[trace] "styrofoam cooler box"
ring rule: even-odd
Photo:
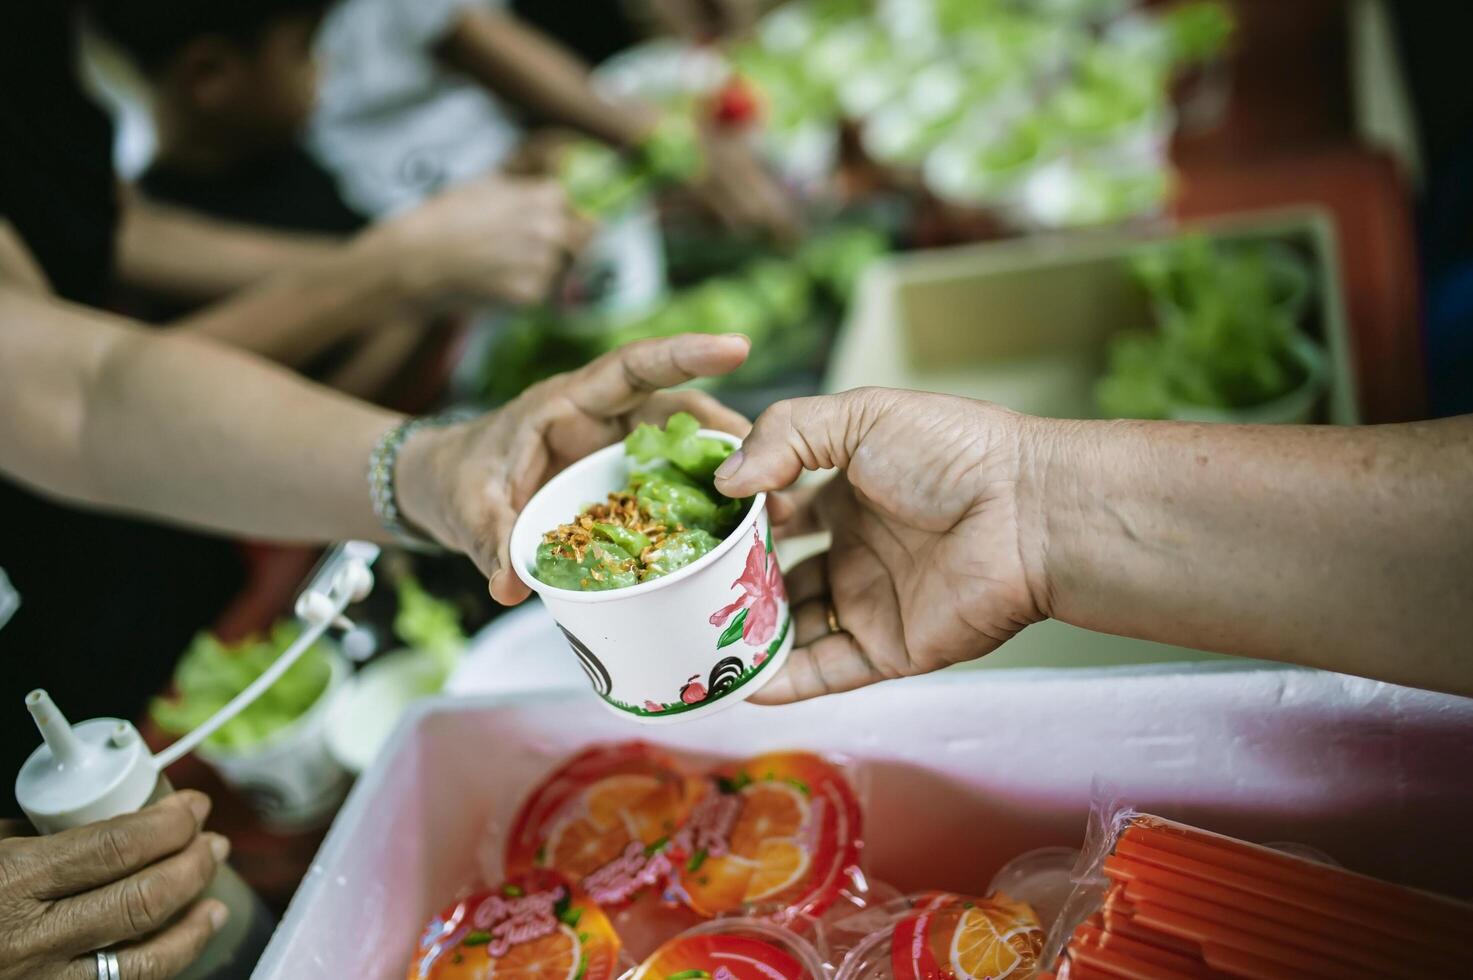
[[[402,722],[388,748],[354,789],[255,974],[257,980],[333,977],[379,980],[401,977],[424,920],[494,868],[504,828],[524,794],[562,758],[591,743],[640,737],[696,756],[740,756],[785,747],[842,753],[864,764],[866,858],[871,873],[904,889],[939,888],[977,892],[1006,860],[1033,847],[1082,842],[1093,781],[1105,781],[1134,806],[1249,839],[1303,842],[1322,849],[1351,869],[1460,896],[1473,895],[1473,779],[1473,701],[1316,671],[1197,667],[1189,671],[1137,668],[949,674],[908,680],[778,709],[745,705],[687,725],[639,729],[597,708],[592,696],[546,695],[520,699],[447,699],[424,704]]]

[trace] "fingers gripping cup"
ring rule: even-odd
[[[778,671],[793,645],[793,630],[785,586],[774,554],[765,493],[743,502],[719,497],[710,481],[711,471],[741,442],[732,435],[698,428],[691,417],[676,415],[664,431],[643,426],[623,445],[611,446],[579,461],[550,481],[525,505],[513,530],[510,549],[516,573],[545,602],[604,705],[619,715],[644,723],[664,723],[709,714],[747,699]]]

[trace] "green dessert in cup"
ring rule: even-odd
[[[609,494],[605,501],[587,506],[573,521],[547,532],[538,548],[532,572],[538,580],[555,587],[577,591],[602,591],[628,587],[670,574],[712,551],[740,522],[747,502],[726,498],[714,489],[714,472],[734,448],[727,443],[699,434],[699,422],[687,413],[672,415],[664,429],[643,424],[625,439],[625,453],[634,465],[625,488]]]

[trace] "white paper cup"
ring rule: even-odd
[[[668,723],[708,715],[747,699],[779,671],[793,644],[793,628],[785,588],[773,554],[765,494],[756,495],[738,526],[713,551],[670,575],[627,588],[598,592],[582,592],[549,586],[531,573],[543,534],[574,519],[585,507],[626,486],[630,469],[621,443],[582,459],[550,481],[524,507],[512,532],[510,554],[517,575],[542,598],[570,644],[602,702],[617,714],[642,723]],[[701,434],[739,446],[737,437],[704,429]]]
[[[331,670],[329,682],[317,700],[302,716],[257,744],[238,750],[201,745],[194,753],[214,768],[229,786],[244,795],[266,825],[282,830],[310,829],[328,821],[350,789],[351,775],[330,753],[327,742],[327,726],[334,700],[350,677],[348,663],[334,647],[327,657]]]

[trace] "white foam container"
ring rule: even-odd
[[[679,752],[740,756],[789,746],[843,753],[865,762],[867,858],[871,873],[907,891],[931,888],[976,892],[1010,859],[1037,846],[1081,845],[1093,780],[1110,781],[1127,803],[1254,841],[1294,840],[1320,848],[1352,869],[1466,898],[1473,890],[1473,851],[1467,835],[1473,800],[1473,701],[1316,671],[1224,668],[1198,663],[1188,670],[1134,667],[946,673],[778,709],[746,705],[684,725],[637,730],[641,736]],[[370,771],[359,780],[254,975],[257,980],[339,976],[365,980],[399,980],[423,921],[481,876],[481,854],[491,856],[484,873],[496,875],[497,827],[506,827],[520,800],[560,759],[591,743],[629,738],[636,731],[584,694],[436,700],[413,707]]]

